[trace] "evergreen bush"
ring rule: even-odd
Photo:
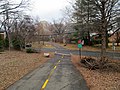
[[[9,41],[7,36],[4,41],[4,47],[7,48],[9,47]]]
[[[21,50],[21,42],[16,38],[12,40],[12,44],[14,49],[17,50]]]
[[[25,50],[27,51],[25,52],[30,53],[34,53],[34,50],[30,48]]]

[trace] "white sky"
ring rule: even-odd
[[[28,13],[31,15],[35,17],[37,16],[41,19],[39,20],[45,20],[50,22],[51,21],[54,19],[58,19],[58,18],[62,17],[62,10],[67,6],[71,4],[68,2],[72,0],[31,0],[31,9]]]

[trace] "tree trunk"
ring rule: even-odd
[[[88,45],[90,46],[91,45],[90,38],[90,32],[88,30]]]
[[[43,46],[44,44],[44,34],[42,40],[43,38]]]
[[[100,65],[102,66],[105,60],[106,54],[106,44],[107,30],[107,21],[106,17],[105,6],[106,2],[105,1],[101,1],[102,6],[101,4],[102,9],[101,12],[102,16],[101,20],[102,26],[101,25],[102,37],[102,43],[101,52],[101,56]]]
[[[107,33],[103,32],[102,37],[102,41],[101,54],[101,64],[103,62],[106,56],[106,34]]]
[[[109,42],[108,37],[108,33],[106,29],[106,36],[105,34],[106,40],[106,48],[108,48],[108,44]]]
[[[9,52],[11,49],[11,43],[10,34],[8,34],[9,46]]]
[[[116,36],[116,41],[118,47],[119,45],[119,40],[120,42],[119,37],[119,33],[117,31]]]

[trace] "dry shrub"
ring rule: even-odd
[[[107,58],[104,59],[104,61],[98,58],[89,57],[85,57],[80,60],[81,66],[86,67],[84,68],[89,68],[90,70],[94,70],[99,69],[105,71],[109,71],[120,72],[120,62],[116,60],[114,60],[114,61]]]
[[[91,70],[82,66],[84,65],[79,62],[81,62],[78,55],[72,55],[72,57],[71,58],[73,63],[83,76],[86,81],[88,86],[90,89],[91,90],[120,90],[120,82],[119,84],[120,80],[120,60],[112,60],[108,59],[108,61],[104,66],[104,68],[93,70]],[[92,57],[85,57],[87,58],[92,58],[98,61],[101,59],[93,57]],[[84,57],[86,56],[82,56],[82,58],[86,58]]]
[[[103,70],[106,71],[119,72],[120,74],[120,62],[119,61],[115,61],[109,60],[111,61],[107,61],[109,62],[107,63],[103,66]]]

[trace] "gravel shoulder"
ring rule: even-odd
[[[9,52],[10,51],[6,51],[0,54],[0,90],[4,90],[4,89],[12,84],[21,78],[25,75],[38,67],[47,61],[52,57],[53,57],[53,53],[51,53],[50,58],[45,58],[43,57],[43,53],[33,53],[29,54],[24,52],[17,51],[13,51]]]
[[[113,72],[107,71],[94,70],[90,70],[81,66],[79,62],[80,62],[79,60],[79,56],[75,55],[72,56],[72,61],[73,63],[83,76],[86,81],[88,86],[90,89],[91,90],[119,90],[120,88],[120,72],[116,72],[112,71]],[[120,62],[120,61],[116,61],[119,62]]]

